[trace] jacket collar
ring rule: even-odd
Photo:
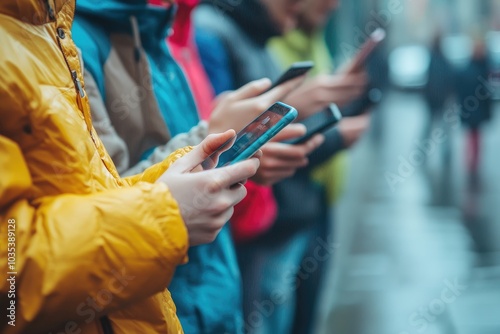
[[[27,24],[40,25],[56,20],[55,19],[63,9],[65,7],[69,10],[72,18],[74,13],[75,5],[75,0],[2,0],[0,3],[0,13],[7,15],[22,21]]]

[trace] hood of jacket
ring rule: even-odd
[[[260,44],[264,44],[272,37],[280,35],[281,33],[279,29],[273,21],[265,7],[261,4],[260,0],[202,0],[201,3],[206,4],[210,4],[232,19],[245,31],[247,35]]]
[[[117,111],[108,113],[117,132],[125,141],[130,152],[130,163],[134,165],[143,159],[147,158],[156,147],[164,144],[172,137],[178,134],[187,132],[199,122],[195,103],[183,72],[172,57],[166,43],[166,37],[174,18],[176,7],[151,4],[144,0],[79,0],[77,4],[76,19],[73,29],[73,39],[82,52],[86,71],[92,75],[108,111]]]
[[[44,24],[54,19],[50,17],[47,4],[45,1],[33,0],[27,0],[23,1],[0,1],[0,14],[4,14],[10,17],[22,20],[27,23],[29,22],[25,18],[33,18],[29,23],[37,25]],[[55,4],[57,8],[62,8],[63,4],[70,1],[68,0],[56,0]],[[53,16],[56,8],[52,8],[52,14]],[[74,0],[73,2],[72,6],[74,6]]]
[[[132,33],[130,18],[136,17],[143,42],[145,43],[149,40],[155,41],[166,38],[172,25],[176,10],[176,6],[172,6],[168,7],[149,4],[147,0],[105,0],[101,1],[91,0],[78,0],[76,4],[77,14],[88,19],[94,19],[107,30],[111,32],[118,33],[123,32],[128,33]]]

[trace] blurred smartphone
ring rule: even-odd
[[[216,167],[221,167],[233,164],[251,157],[266,143],[297,117],[298,113],[296,109],[281,102],[277,102],[251,122],[232,138],[223,144],[200,164],[204,170]]]
[[[281,75],[279,79],[274,82],[272,86],[268,89],[268,91],[274,88],[279,85],[296,78],[307,73],[309,71],[314,67],[314,62],[310,61],[304,61],[302,62],[297,62],[291,65],[289,69],[284,73]]]
[[[308,117],[300,122],[306,126],[307,131],[305,135],[287,142],[291,144],[301,144],[312,138],[315,134],[321,133],[327,130],[331,127],[335,125],[342,119],[342,115],[337,105],[335,104],[330,104],[330,106],[319,112]]]
[[[346,106],[342,109],[342,113],[343,117],[350,117],[357,116],[365,112],[366,110],[379,104],[383,96],[382,91],[378,88],[373,88],[373,87],[366,90],[364,94],[358,99]]]
[[[348,66],[348,72],[354,72],[360,70],[365,64],[367,60],[370,55],[381,42],[385,39],[386,35],[385,30],[381,28],[377,28],[376,30],[372,32],[369,37],[361,47],[359,51]]]

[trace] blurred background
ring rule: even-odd
[[[377,26],[387,29],[388,37],[385,43],[370,60],[370,75],[382,93],[381,101],[374,109],[371,131],[350,151],[349,178],[344,195],[335,210],[335,229],[336,251],[332,260],[314,333],[385,334],[496,334],[500,331],[500,0],[344,0],[328,26],[328,40],[338,65],[350,58],[366,37]]]

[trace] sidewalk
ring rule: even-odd
[[[500,110],[496,110],[493,120],[485,129],[481,175],[479,187],[468,187],[464,169],[464,133],[460,126],[450,130],[440,147],[449,146],[451,154],[448,165],[440,149],[419,156],[418,147],[422,145],[421,133],[426,121],[427,114],[423,100],[416,94],[391,92],[380,109],[380,141],[375,145],[373,132],[361,141],[351,154],[350,174],[347,191],[335,211],[335,232],[339,247],[326,282],[321,311],[318,315],[318,334],[411,334],[416,333],[439,334],[500,334]],[[416,163],[402,166],[404,160],[418,162],[422,156],[426,162],[420,166]]]

